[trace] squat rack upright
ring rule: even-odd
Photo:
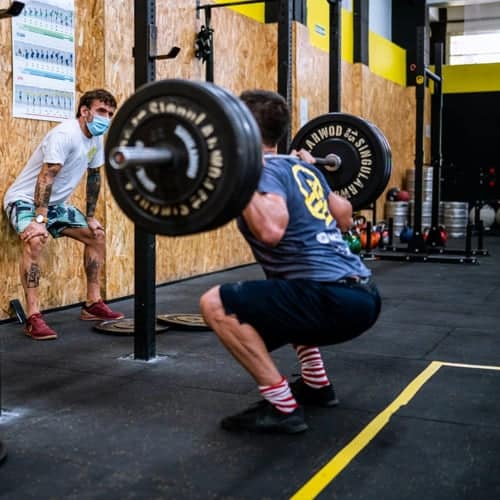
[[[382,250],[374,253],[375,258],[385,260],[449,263],[456,263],[479,264],[476,253],[489,254],[481,249],[473,251],[471,246],[472,234],[471,224],[467,225],[465,250],[446,249],[439,227],[440,193],[441,171],[443,161],[442,152],[443,77],[442,73],[443,59],[443,43],[434,43],[434,52],[435,72],[431,71],[426,63],[426,56],[429,39],[427,26],[417,26],[416,33],[416,62],[409,67],[416,75],[416,115],[415,144],[414,209],[412,221],[413,229],[413,234],[406,248],[397,248],[389,245]],[[431,120],[432,124],[431,145],[431,160],[433,172],[431,227],[425,241],[422,229],[422,208],[425,124],[424,120],[426,87],[431,79],[434,84],[434,91],[432,97]]]

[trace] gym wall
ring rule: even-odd
[[[76,49],[78,98],[84,90],[100,86],[110,89],[121,102],[134,92],[132,47],[133,43],[133,0],[96,0],[90,3],[85,0],[75,0],[76,14]],[[277,30],[275,24],[266,24],[230,9],[220,8],[212,11],[212,25],[214,29],[215,82],[237,94],[246,88],[257,87],[276,89],[277,61]],[[389,185],[398,185],[401,173],[413,165],[414,145],[414,88],[407,88],[373,73],[365,66],[344,61],[342,83],[342,109],[372,121],[382,129],[391,143],[394,160],[394,173]],[[179,238],[157,237],[157,284],[251,262],[253,258],[236,229],[233,221],[223,228],[199,235]],[[43,136],[55,123],[12,118],[12,73],[10,23],[4,23],[0,32],[1,80],[5,91],[1,97],[0,120],[0,156],[3,168],[0,190],[2,196]],[[194,3],[181,0],[157,1],[158,48],[160,53],[167,53],[173,45],[182,48],[176,59],[157,62],[157,78],[180,78],[204,80],[205,66],[193,56],[195,35],[205,21],[202,12],[197,18]],[[134,290],[134,227],[118,208],[105,182],[96,215],[105,223],[107,237],[107,253],[102,294],[107,300],[132,294]],[[65,238],[50,241],[45,251],[43,275],[41,282],[41,302],[44,309],[79,303],[85,296],[85,282],[82,264],[83,256],[81,245]],[[294,113],[293,134],[298,130],[301,99],[307,101],[308,120],[328,110],[328,54],[311,44],[306,26],[294,23],[294,44],[297,48],[293,71]],[[24,300],[17,269],[20,245],[2,210],[0,217],[3,253],[0,257],[0,267],[4,276],[4,285],[0,293],[0,320],[9,317],[9,300],[16,298]],[[81,208],[85,208],[85,192],[83,182],[72,201]],[[377,204],[379,217],[384,213],[382,196]]]

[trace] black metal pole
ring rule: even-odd
[[[214,40],[213,33],[214,32],[210,31],[211,27],[211,9],[205,9],[205,21],[206,27],[209,31],[209,43],[210,49],[207,55],[206,64],[206,82],[214,82]]]
[[[292,26],[293,0],[279,0],[278,23],[278,76],[278,92],[287,100],[291,114],[293,110],[292,105],[291,85],[292,79],[291,71],[292,65]],[[290,127],[286,135],[279,144],[278,149],[280,153],[287,153],[289,148],[291,132]]]
[[[354,32],[353,41],[353,62],[369,65],[369,0],[353,0],[353,28]]]
[[[425,250],[421,224],[422,218],[422,188],[423,174],[424,152],[424,121],[425,99],[425,39],[427,32],[425,26],[417,26],[417,33],[416,56],[416,118],[415,141],[415,161],[413,215],[413,235],[408,244],[409,251],[417,252]]]
[[[341,112],[341,86],[342,82],[341,69],[341,6],[342,0],[328,0],[329,4],[329,13],[330,19],[329,28],[330,32],[329,37],[329,112]]]
[[[134,265],[135,304],[134,311],[134,359],[148,360],[156,356],[155,334],[156,318],[156,254],[155,250],[156,240],[155,235],[149,233],[135,225],[134,232],[134,250],[135,254]],[[155,80],[156,76],[155,60],[151,56],[151,41],[156,32],[155,19],[155,13],[156,7],[155,0],[134,0],[134,54],[135,88]]]
[[[442,80],[443,50],[443,43],[434,43],[434,53],[435,75],[438,78],[432,78],[434,82],[434,91],[431,98],[431,163],[433,167],[432,200],[432,207],[431,230],[428,235],[427,244],[431,246],[443,246],[444,244],[439,227],[439,216],[441,196],[440,192],[441,186],[442,152],[442,115],[443,103]]]

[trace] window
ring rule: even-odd
[[[449,39],[449,65],[471,64],[492,63],[500,62],[500,31],[489,32],[466,34],[450,34]]]

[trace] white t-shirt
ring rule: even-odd
[[[100,167],[104,162],[103,140],[102,136],[87,138],[81,130],[78,120],[74,118],[63,122],[49,131],[34,152],[17,178],[7,191],[4,197],[4,209],[9,203],[22,200],[33,203],[35,186],[43,163],[61,163],[62,167],[54,180],[49,205],[57,204],[66,201],[76,188],[88,168]]]

